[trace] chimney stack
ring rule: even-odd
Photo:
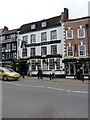
[[[64,12],[61,13],[61,21],[63,22],[67,21],[69,16],[68,13],[68,9],[66,8],[64,8]]]

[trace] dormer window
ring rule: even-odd
[[[31,30],[35,29],[36,27],[36,25],[34,24],[31,25]]]
[[[45,21],[41,23],[41,27],[46,27],[46,21]]]

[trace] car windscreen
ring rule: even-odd
[[[6,72],[15,72],[11,69],[9,69],[3,68],[3,71]]]

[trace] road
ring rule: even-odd
[[[20,81],[16,81],[2,82],[2,114],[3,118],[88,118],[88,84],[78,83],[72,83],[58,82],[39,80],[34,80],[24,79],[20,79]]]

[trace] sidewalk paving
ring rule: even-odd
[[[67,78],[59,78],[51,79],[51,81],[49,77],[43,77],[43,79],[38,79],[37,77],[33,77],[25,76],[23,79],[21,75],[20,80],[24,79],[25,81],[25,79],[28,80],[26,79],[31,80],[38,80],[47,81],[60,82],[73,83],[84,83],[89,84],[90,82],[90,80],[84,80],[84,82],[81,81],[77,79],[75,79],[69,78],[71,79]]]

